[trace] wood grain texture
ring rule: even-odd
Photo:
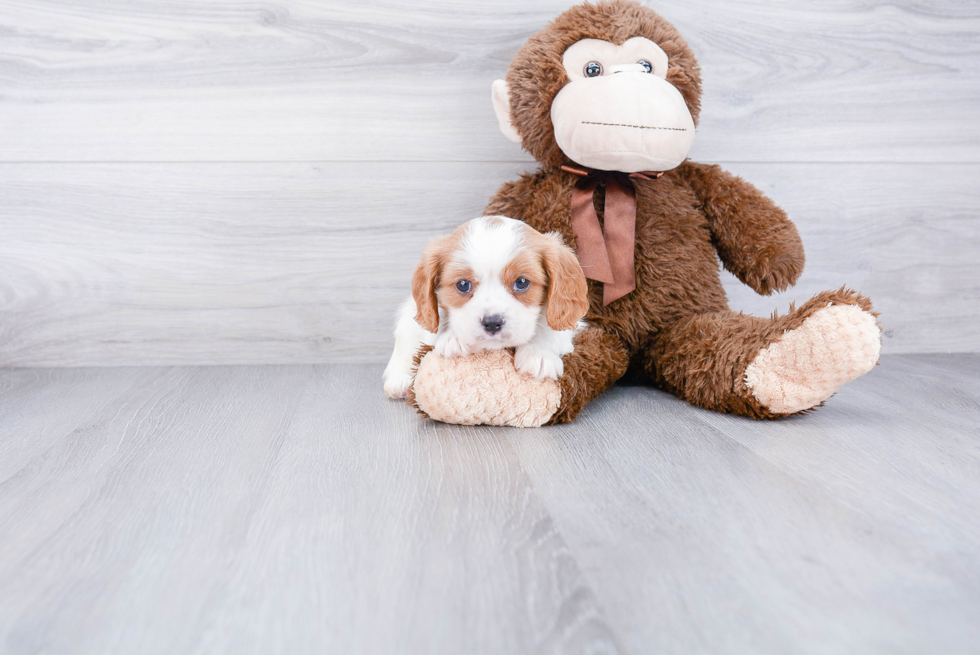
[[[433,423],[382,396],[379,365],[1,370],[0,375],[0,650],[6,653],[684,653],[973,653],[980,630],[980,355],[892,356],[810,415],[768,424],[705,412],[651,388],[616,387],[588,407],[572,425],[538,429],[464,428]]]
[[[490,83],[501,76],[522,41],[573,3],[559,0],[530,4],[516,0],[465,2],[313,2],[286,0],[272,4],[217,0],[206,2],[65,3],[54,0],[3,0],[0,4],[2,51],[0,62],[0,157],[5,161],[259,161],[276,160],[493,161],[521,159],[518,148],[498,134],[489,99]],[[723,161],[977,162],[980,128],[975,118],[980,98],[980,13],[974,3],[823,0],[803,6],[760,0],[737,3],[701,0],[650,3],[681,30],[698,56],[704,72],[704,107],[694,159]]]
[[[643,387],[615,388],[593,404],[570,426],[508,437],[538,491],[623,640],[624,647],[634,652],[722,652],[867,653],[973,652],[980,637],[980,527],[980,397],[980,358],[961,355],[957,364],[932,356],[885,357],[881,367],[847,386],[816,413],[777,422],[758,422],[696,409],[667,394]]]
[[[208,368],[16,371],[0,372],[0,446],[25,453],[0,479],[0,640],[3,652],[178,653],[501,653],[618,653],[616,640],[590,590],[508,446],[487,430],[462,430],[422,422],[404,406],[385,403],[379,395],[377,367],[212,367]],[[50,432],[50,396],[57,395],[58,438],[35,438]],[[93,405],[90,386],[102,383],[105,395]]]
[[[279,164],[0,165],[5,192],[0,197],[0,366],[350,362],[383,362],[389,354],[394,309],[407,295],[410,275],[427,240],[480,213],[488,197],[502,181],[518,176],[521,164]],[[786,209],[800,228],[807,251],[807,268],[795,289],[775,297],[760,297],[725,273],[733,307],[764,315],[823,290],[848,285],[869,295],[882,313],[886,352],[980,351],[977,310],[980,305],[980,242],[978,166],[933,166],[928,177],[915,165],[793,165],[739,164],[728,167],[761,187]]]
[[[112,3],[0,0],[0,366],[374,362],[386,358],[392,309],[404,293],[405,281],[427,239],[477,214],[494,189],[534,163],[497,132],[488,90],[523,41],[571,3],[471,2],[282,2],[256,5],[234,0]],[[735,307],[763,315],[843,283],[869,294],[883,313],[886,353],[980,351],[977,192],[980,90],[980,11],[968,3],[822,0],[803,7],[756,0],[740,3],[700,0],[652,4],[686,35],[702,64],[706,94],[694,160],[723,162],[774,196],[801,226],[809,262],[798,288],[774,298],[759,298],[729,277],[725,281]]]

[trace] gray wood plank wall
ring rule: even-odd
[[[524,40],[571,2],[310,2],[292,0],[260,5],[236,0],[116,3],[0,0],[0,366],[211,363],[378,362],[387,356],[391,315],[426,240],[481,212],[494,188],[535,163],[497,132],[488,90]],[[821,1],[809,4],[701,0],[649,3],[679,27],[701,60],[706,94],[694,160],[719,162],[759,186],[785,207],[800,228],[808,253],[807,269],[795,290],[764,299],[728,278],[732,306],[758,314],[781,310],[819,290],[848,284],[871,296],[882,313],[886,353],[980,351],[980,190],[976,182],[980,169],[980,5],[952,1],[890,2]]]

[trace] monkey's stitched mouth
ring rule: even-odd
[[[622,127],[641,129],[663,130],[674,131],[688,131],[687,128],[679,128],[669,127],[651,126],[609,123],[589,121],[581,121],[582,124]]]

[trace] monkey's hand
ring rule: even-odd
[[[785,212],[751,184],[715,165],[700,164],[688,161],[677,168],[678,174],[689,183],[706,215],[714,244],[725,268],[758,293],[765,295],[784,290],[795,283],[804,268],[805,258],[802,243],[795,226],[786,216]]]
[[[546,423],[559,410],[561,391],[558,381],[551,379],[540,379],[518,372],[515,368],[513,355],[507,350],[486,351],[463,357],[445,358],[432,351],[421,354],[409,402],[431,418],[442,422],[465,425],[491,425],[521,427],[537,427]]]
[[[798,236],[797,241],[789,244],[783,243],[762,244],[752,252],[742,256],[747,259],[737,276],[745,283],[761,295],[769,295],[777,291],[783,291],[795,283],[802,271],[804,260],[802,245],[798,243]],[[731,269],[726,262],[726,268]]]

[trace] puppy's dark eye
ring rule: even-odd
[[[591,61],[586,64],[584,68],[584,72],[585,76],[590,78],[597,77],[602,75],[603,69],[602,65],[596,61]]]
[[[514,290],[520,292],[525,291],[529,288],[530,284],[529,280],[523,277],[519,277],[513,284]]]
[[[471,289],[471,283],[467,280],[462,280],[457,282],[455,286],[457,290],[461,293],[469,293]]]
[[[653,68],[652,64],[648,61],[644,60],[641,60],[637,62],[637,63],[644,67],[644,68],[647,73],[651,73],[653,72]]]

